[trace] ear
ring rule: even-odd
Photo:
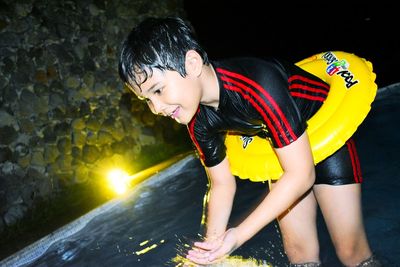
[[[187,75],[199,76],[201,74],[203,65],[203,61],[199,53],[198,53],[194,50],[190,50],[186,53],[185,60],[185,68]]]

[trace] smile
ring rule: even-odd
[[[171,118],[176,119],[179,114],[179,107],[177,107],[170,115]]]

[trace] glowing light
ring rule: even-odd
[[[109,172],[107,178],[108,176],[108,181],[111,188],[118,194],[124,194],[127,190],[129,186],[130,178],[129,174],[126,172],[120,169],[114,169]]]
[[[98,173],[102,174],[107,173],[107,179],[108,187],[114,192],[119,195],[121,195],[125,193],[131,188],[153,175],[166,168],[189,154],[190,153],[183,153],[170,159],[153,166],[146,169],[130,175],[128,174],[134,172],[133,168],[127,164],[122,164],[125,159],[117,157],[110,162],[108,162],[104,159],[101,163],[101,168],[98,169]],[[106,171],[110,169],[110,171]]]

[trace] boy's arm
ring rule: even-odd
[[[236,229],[237,231],[238,245],[241,245],[253,236],[266,225],[272,221],[285,211],[313,185],[315,180],[315,169],[310,145],[307,133],[305,132],[294,142],[289,145],[282,148],[275,149],[284,172],[279,180],[271,191],[260,204]]]
[[[234,177],[231,173],[228,161],[226,157],[222,162],[215,166],[206,169],[210,182],[210,189],[208,193],[207,213],[206,222],[206,240],[212,240],[221,236],[225,233],[229,218],[231,213],[233,201],[236,190],[236,182]]]
[[[296,140],[296,141],[285,147],[276,150],[279,159],[284,172],[280,179],[255,210],[240,224],[235,228],[230,229],[221,236],[217,242],[195,242],[195,246],[200,249],[193,249],[188,252],[187,258],[198,264],[209,264],[227,255],[251,238],[264,227],[284,212],[312,186],[315,180],[315,170],[310,145],[306,132]],[[216,208],[213,212],[217,212]],[[222,232],[222,229],[217,230]]]

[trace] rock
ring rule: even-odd
[[[4,127],[0,127],[0,145],[8,145],[10,144],[18,138],[18,132],[11,126],[2,126]]]
[[[7,226],[9,227],[15,224],[20,220],[23,218],[27,211],[27,207],[26,206],[21,204],[17,204],[9,208],[7,212],[4,214],[3,218],[6,225]]]
[[[12,152],[9,147],[0,147],[0,163],[2,163],[8,161],[12,159]]]
[[[99,150],[96,146],[90,145],[85,145],[82,150],[82,160],[87,163],[94,163],[100,156]]]

